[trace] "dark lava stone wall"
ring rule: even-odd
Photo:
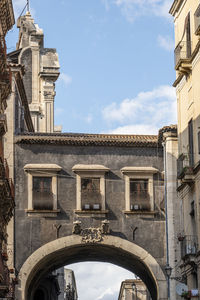
[[[165,228],[165,222],[162,214],[158,209],[157,213],[151,215],[135,214],[125,214],[125,184],[123,176],[120,169],[127,166],[143,166],[154,167],[158,169],[159,173],[154,175],[154,200],[158,203],[163,202],[163,194],[161,191],[163,187],[163,182],[161,179],[161,173],[163,170],[163,162],[162,149],[158,148],[121,147],[101,146],[81,146],[24,144],[15,144],[15,166],[16,196],[15,225],[16,267],[19,270],[23,263],[31,253],[44,244],[57,238],[55,225],[62,225],[59,232],[59,237],[67,236],[72,234],[73,221],[81,220],[83,228],[94,227],[100,227],[101,221],[107,218],[110,222],[111,234],[136,243],[147,251],[157,260],[160,265],[164,265],[165,261],[165,250],[164,246]],[[28,192],[27,173],[24,172],[24,166],[31,163],[57,164],[63,168],[58,176],[58,208],[60,211],[56,217],[40,217],[28,216],[26,211],[28,207]],[[76,164],[99,164],[109,168],[110,170],[106,175],[106,208],[108,211],[108,215],[79,215],[75,212],[76,206],[76,176],[71,168]],[[132,234],[135,229],[135,235]]]

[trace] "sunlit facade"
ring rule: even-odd
[[[200,103],[200,80],[199,76],[200,72],[200,3],[196,0],[177,0],[173,2],[170,12],[174,18],[175,34],[175,61],[176,79],[173,86],[176,87],[178,115],[178,151],[179,155],[178,159],[177,170],[178,185],[177,188],[179,200],[179,205],[177,209],[180,211],[180,225],[177,229],[177,241],[180,251],[180,260],[176,262],[176,268],[180,275],[179,279],[187,285],[189,290],[196,289],[200,290],[200,286],[199,233],[200,226],[199,217],[200,209],[199,205],[200,193],[200,187],[199,183],[200,177]]]

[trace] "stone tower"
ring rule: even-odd
[[[24,83],[32,119],[35,130],[35,132],[46,132],[50,133],[54,132],[61,131],[61,126],[54,127],[54,108],[55,86],[55,82],[59,75],[59,67],[58,55],[55,48],[44,48],[44,37],[43,30],[39,28],[37,24],[36,24],[28,11],[25,15],[20,17],[17,22],[17,26],[19,29],[19,37],[16,49],[20,52],[18,62],[25,67]]]

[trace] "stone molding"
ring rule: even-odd
[[[138,147],[161,148],[162,146],[158,144],[158,136],[154,135],[145,136],[143,135],[117,135],[95,134],[87,134],[55,133],[45,133],[47,134],[39,133],[34,134],[30,133],[25,134],[16,136],[15,139],[15,143],[28,144],[56,144],[88,146],[108,146],[131,147]]]
[[[101,205],[101,210],[104,211],[106,210],[105,199],[105,173],[109,171],[109,168],[106,167],[102,165],[92,165],[94,164],[88,165],[82,164],[78,164],[73,166],[72,171],[74,171],[75,174],[76,172],[76,210],[81,212],[82,208],[82,204],[81,183],[81,179],[84,178],[99,178],[100,180],[100,185]]]
[[[159,170],[153,167],[139,167],[132,166],[128,167],[125,167],[121,169],[122,174],[124,175],[125,183],[125,210],[126,212],[131,210],[130,207],[131,207],[130,190],[130,179],[147,179],[148,181],[148,191],[150,198],[150,210],[153,211],[154,209],[154,202],[153,183],[153,174],[157,173],[160,171]]]
[[[33,178],[34,176],[41,177],[51,177],[52,179],[52,183],[53,203],[53,208],[52,212],[53,216],[58,212],[57,209],[57,193],[58,195],[57,188],[57,173],[62,169],[59,165],[55,164],[26,164],[24,167],[24,171],[28,173],[28,206],[27,211],[29,215],[32,214],[33,216],[33,197],[32,193],[33,187]],[[39,211],[41,212],[36,211],[41,217],[42,213],[43,213],[46,217],[48,212]],[[37,216],[36,213],[35,216]]]

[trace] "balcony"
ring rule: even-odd
[[[195,12],[194,17],[195,29],[195,33],[196,35],[200,35],[200,3],[199,6],[198,6],[196,11]]]
[[[7,160],[2,158],[1,156],[0,159],[0,179],[8,179],[9,181],[9,169],[8,165]]]
[[[0,136],[2,136],[6,133],[7,129],[7,124],[6,115],[1,113],[0,116]]]
[[[181,241],[181,257],[184,258],[187,256],[194,255],[198,254],[197,253],[198,248],[197,237],[198,236],[189,235],[188,235],[184,237],[183,241]]]
[[[0,100],[3,104],[4,110],[7,106],[6,101],[8,97],[11,92],[12,76],[10,68],[8,66],[6,56],[6,46],[5,39],[1,37],[0,38],[0,92],[1,98]]]
[[[194,179],[193,172],[193,167],[191,165],[191,160],[188,155],[182,154],[181,154],[177,160],[177,178],[182,180],[183,183],[188,183],[188,184],[192,183]]]
[[[191,70],[191,57],[192,45],[190,41],[182,41],[181,40],[175,49],[174,53],[175,65],[175,69],[181,73],[184,74],[189,74]]]
[[[0,253],[0,298],[4,298],[9,291],[9,273],[8,269],[4,264],[4,259],[3,254]]]
[[[0,71],[2,74],[4,70],[6,65],[6,44],[4,38],[0,37]]]
[[[0,206],[0,210],[2,213],[4,219],[4,223],[7,224],[12,216],[15,202],[14,204],[14,186],[11,178],[9,178],[9,170],[8,165],[6,160],[3,160],[0,156],[0,199],[1,197]]]
[[[9,95],[10,95],[12,90],[11,91],[12,85],[12,74],[10,69],[6,67],[6,70],[4,70],[4,73],[0,74],[0,100],[3,105],[3,109],[5,110],[7,106],[7,99]]]

